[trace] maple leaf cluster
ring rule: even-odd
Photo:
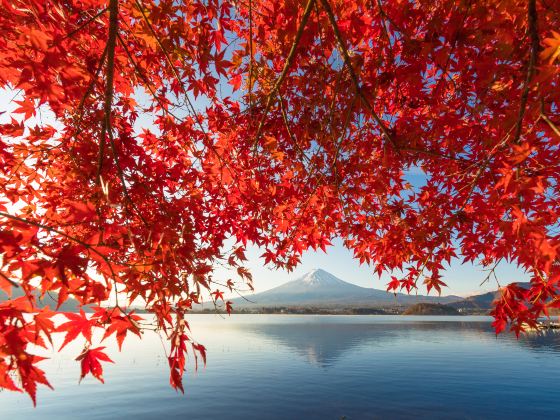
[[[91,337],[96,328],[106,337],[115,334],[120,347],[129,333],[139,335],[148,325],[127,307],[140,303],[155,319],[153,327],[169,341],[170,384],[181,391],[188,353],[206,360],[205,347],[193,341],[185,317],[193,305],[207,299],[232,311],[222,293],[251,285],[251,276],[244,264],[247,245],[261,246],[265,264],[289,270],[297,266],[305,249],[325,249],[339,236],[360,262],[392,275],[388,290],[413,292],[420,284],[441,293],[443,268],[455,257],[493,269],[502,261],[512,262],[530,274],[531,288],[521,288],[510,278],[493,310],[497,333],[508,327],[518,333],[559,304],[558,206],[560,163],[559,94],[560,2],[540,0],[443,0],[436,2],[400,0],[209,1],[139,0],[0,0],[0,86],[14,97],[0,123],[0,288],[9,294],[17,286],[27,296],[0,303],[0,388],[26,391],[35,400],[37,384],[50,386],[30,348],[52,345],[51,334],[65,334],[63,345],[80,339],[82,376],[90,373],[102,381],[102,362],[112,361]],[[60,311],[39,309],[35,297],[57,292],[59,306],[69,298],[97,308],[95,314],[64,314],[66,321],[58,325],[53,319]],[[218,264],[233,270],[232,278],[222,282],[213,272]],[[412,186],[409,173],[420,172],[425,182]]]

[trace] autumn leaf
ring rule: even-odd
[[[46,51],[48,49],[48,45],[50,38],[46,32],[40,30],[31,29],[28,34],[31,44],[37,49],[42,51]]]
[[[224,296],[223,292],[219,290],[215,290],[215,291],[211,293],[215,301],[219,300],[219,299],[223,301],[224,300]]]
[[[13,287],[15,283],[13,282],[2,273],[0,271],[0,291],[4,291],[8,296],[11,296],[12,292],[12,287]]]
[[[232,86],[234,92],[240,89],[242,81],[242,75],[240,74],[238,74],[234,76],[230,78],[231,79],[227,82]]]
[[[68,344],[79,336],[81,334],[90,344],[92,337],[92,329],[95,325],[97,321],[87,316],[81,308],[79,314],[69,313],[64,313],[64,316],[70,320],[57,327],[56,332],[66,332],[64,340],[59,350],[60,351]]]
[[[26,120],[34,116],[36,111],[36,107],[34,103],[35,102],[31,100],[23,101],[19,101],[17,100],[13,102],[19,105],[19,107],[18,108],[14,110],[14,113],[20,114],[24,114],[24,119]]]
[[[441,288],[446,286],[446,284],[437,277],[435,276],[431,276],[433,277],[429,277],[425,278],[424,283],[426,285],[428,294],[429,294],[432,288],[436,290],[440,296],[441,294]]]
[[[138,336],[141,337],[138,321],[142,320],[141,316],[135,315],[132,311],[131,313],[120,315],[116,315],[111,317],[109,326],[107,327],[104,335],[102,341],[114,333],[116,334],[117,342],[120,350],[122,350],[122,345],[125,339],[128,332],[132,332]]]
[[[3,360],[0,363],[0,387],[12,391],[16,391],[21,392],[21,390],[15,383],[11,375],[10,374],[11,370],[9,365]]]
[[[206,366],[206,348],[201,344],[196,343],[192,343],[192,347],[195,353],[195,359],[196,363],[195,368],[198,368],[198,364],[197,359],[198,358],[197,354],[200,355],[203,361],[203,365]]]
[[[548,63],[551,64],[560,56],[560,33],[555,31],[551,31],[552,33],[552,37],[546,38],[544,39],[544,43],[546,47],[541,51],[540,56],[542,60],[548,60]]]
[[[106,347],[98,347],[94,348],[85,349],[75,360],[80,361],[81,365],[81,369],[80,382],[86,375],[90,373],[101,382],[104,383],[103,374],[103,369],[100,361],[114,363],[103,351]]]
[[[401,285],[401,283],[396,277],[392,276],[391,279],[391,283],[390,281],[387,285],[387,291],[393,291],[396,295],[397,290]]]
[[[37,337],[41,333],[45,336],[52,346],[53,342],[51,336],[52,331],[56,330],[54,323],[51,318],[56,314],[46,307],[39,312],[35,314],[34,319],[36,330]]]
[[[25,380],[22,380],[22,387],[32,399],[34,406],[36,405],[36,400],[37,384],[42,384],[52,389],[53,388],[45,376],[45,372],[36,366],[35,364],[43,360],[43,357],[27,354],[21,354],[17,363],[17,368],[20,375]]]

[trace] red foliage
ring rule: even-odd
[[[104,383],[104,380],[102,376],[103,370],[100,361],[109,362],[114,363],[102,350],[106,347],[99,347],[86,349],[75,360],[80,361],[81,365],[81,375],[80,380],[84,378],[88,373],[90,373],[101,382]]]
[[[324,249],[338,236],[361,263],[370,264],[376,273],[394,273],[387,290],[413,292],[420,281],[440,292],[442,267],[454,257],[492,267],[501,261],[513,262],[531,275],[531,289],[507,285],[493,312],[498,333],[509,326],[516,333],[559,304],[558,209],[560,150],[559,108],[560,2],[539,0],[438,1],[332,0],[230,2],[226,0],[176,2],[172,0],[0,0],[0,82],[5,94],[17,95],[0,123],[0,289],[8,292],[17,284],[28,297],[0,303],[0,388],[23,389],[34,398],[37,383],[49,385],[29,348],[46,345],[54,332],[65,332],[64,345],[77,338],[87,344],[81,356],[82,376],[90,372],[101,380],[101,361],[109,361],[100,348],[90,349],[96,328],[106,337],[115,333],[120,347],[128,333],[140,334],[144,323],[122,307],[141,302],[155,317],[155,328],[170,341],[171,385],[181,389],[187,351],[206,357],[202,346],[192,342],[184,317],[193,304],[209,298],[231,310],[222,293],[252,280],[244,264],[247,244],[262,246],[264,262],[285,270],[295,267],[306,249]],[[57,312],[37,309],[33,296],[56,291],[61,305],[69,296],[88,306],[118,300],[90,316],[65,313],[67,320],[57,328],[51,319]],[[217,263],[232,268],[240,280],[224,284],[212,274]],[[422,171],[426,184],[410,185],[409,171]]]

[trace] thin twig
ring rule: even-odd
[[[559,138],[560,136],[560,130],[548,117],[545,113],[544,99],[541,98],[541,105],[540,118],[548,124],[548,125]]]
[[[15,282],[8,277],[3,273],[0,270],[0,276],[10,283],[13,287],[19,288],[20,287],[18,283]]]
[[[278,101],[279,99],[280,108],[284,124],[289,136],[292,141],[292,142],[298,151],[305,160],[309,163],[311,163],[310,159],[309,158],[302,149],[299,144],[299,143],[295,137],[289,126],[289,122],[288,120],[286,111],[284,106],[282,97],[279,96]]]
[[[59,42],[69,38],[78,32],[83,29],[88,25],[99,17],[108,10],[110,9],[108,8],[104,8],[96,14],[88,19],[77,28],[73,30],[68,33],[62,38],[61,38]]]

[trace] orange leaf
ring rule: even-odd
[[[541,60],[548,60],[549,64],[552,64],[560,55],[560,33],[552,31],[552,38],[545,38],[544,43],[546,46],[544,50],[540,54]]]

